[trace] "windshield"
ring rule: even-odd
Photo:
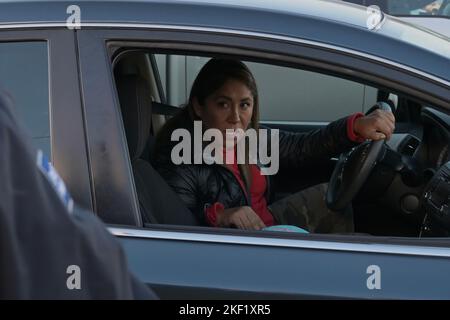
[[[437,16],[441,15],[450,16],[450,2],[447,0],[437,0],[433,1],[425,0],[411,0],[407,1],[403,0],[388,0],[388,13],[392,15],[420,15]]]
[[[390,15],[405,16],[427,16],[446,17],[450,17],[450,0],[344,0],[344,1],[367,6],[376,5],[380,7],[382,11]]]

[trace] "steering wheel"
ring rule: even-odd
[[[367,141],[354,148],[347,153],[341,155],[332,174],[328,187],[326,198],[326,203],[329,209],[336,211],[344,210],[351,202],[366,181],[369,175],[376,163],[384,153],[384,145],[385,139],[376,141]],[[391,111],[389,104],[382,102],[378,102],[377,105],[381,110]]]

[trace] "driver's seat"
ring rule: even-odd
[[[127,138],[129,153],[133,171],[136,189],[139,201],[141,213],[144,223],[158,224],[199,225],[193,213],[189,210],[148,161],[142,159],[141,157],[146,146],[148,140],[154,138],[150,135],[152,111],[152,103],[146,81],[139,76],[134,75],[117,75],[116,79],[123,120]]]

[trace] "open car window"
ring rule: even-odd
[[[322,128],[334,120],[360,112],[365,113],[378,101],[387,101],[394,110],[397,121],[395,134],[387,144],[393,157],[401,157],[410,166],[402,172],[382,163],[376,167],[352,203],[354,218],[354,230],[342,234],[405,237],[411,238],[445,236],[449,233],[441,226],[425,232],[422,227],[427,219],[423,199],[428,184],[445,163],[450,160],[448,152],[449,134],[446,129],[433,129],[434,120],[424,120],[423,111],[426,105],[398,92],[385,87],[380,88],[321,70],[306,70],[293,66],[282,66],[267,62],[243,60],[256,78],[260,95],[260,122],[272,129],[287,131],[301,135]],[[148,128],[150,135],[139,161],[145,161],[152,168],[156,182],[148,181],[148,190],[166,190],[167,199],[149,197],[141,202],[141,213],[154,210],[149,217],[143,219],[147,226],[158,225],[161,215],[170,215],[171,202],[184,203],[170,184],[160,187],[165,177],[152,162],[152,148],[160,128],[180,110],[184,107],[188,99],[192,84],[199,71],[212,56],[180,53],[170,53],[144,49],[128,51],[124,48],[114,62],[114,71],[117,82],[129,77],[139,78],[149,102],[152,106],[149,115],[151,124]],[[337,162],[335,158],[323,163],[315,163],[295,172],[277,172],[274,178],[275,191],[273,199],[279,200],[319,184],[328,183]],[[191,223],[183,219],[178,224],[176,218],[167,224],[179,227]],[[214,233],[214,228],[203,221],[195,221],[191,225],[207,227]],[[125,122],[126,133],[139,132],[137,128],[129,128],[130,122]],[[126,113],[128,103],[121,98],[121,113]],[[123,86],[117,85],[119,98],[123,96]],[[135,169],[135,183],[143,180]],[[147,199],[151,203],[146,210],[142,205]],[[132,165],[136,163],[136,155],[130,154]],[[137,186],[138,198],[141,188]]]

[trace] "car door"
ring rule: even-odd
[[[392,65],[388,62],[337,47],[329,48],[310,42],[306,46],[302,41],[291,38],[287,42],[266,34],[253,37],[228,30],[215,31],[159,26],[125,27],[108,24],[105,29],[83,29],[78,32],[79,63],[85,111],[90,162],[97,213],[102,219],[110,224],[110,229],[123,245],[133,271],[163,298],[250,298],[450,298],[450,291],[445,284],[449,281],[450,253],[447,239],[409,239],[346,235],[331,235],[254,232],[230,229],[168,225],[143,225],[139,212],[139,208],[113,76],[112,54],[123,47],[204,52],[210,54],[225,54],[288,64],[293,66],[313,64],[321,70],[329,70],[343,78],[351,77],[367,83],[376,83],[429,100],[447,112],[450,108],[448,83],[427,80],[423,73],[419,75],[398,64]]]
[[[75,45],[75,35],[73,31],[67,29],[47,28],[31,28],[25,25],[15,24],[11,26],[4,24],[0,30],[0,87],[10,95],[31,137],[35,147],[41,149],[50,160],[66,182],[68,188],[76,201],[82,206],[89,209],[93,208],[85,141],[82,107],[79,87]]]

